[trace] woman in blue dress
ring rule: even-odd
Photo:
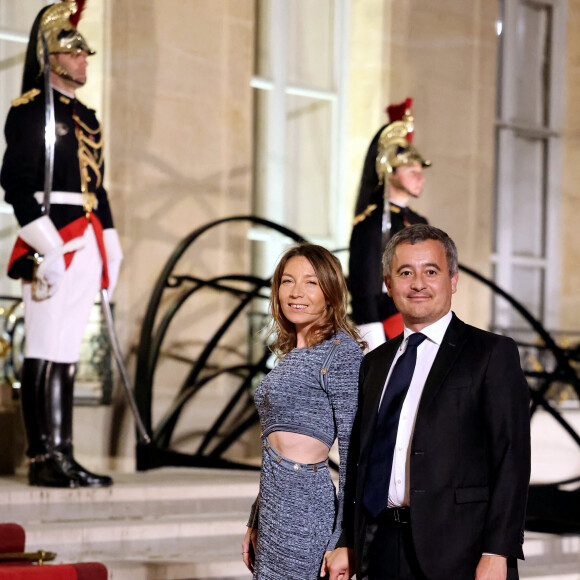
[[[253,506],[242,548],[244,562],[258,580],[318,579],[325,553],[334,549],[341,532],[346,464],[351,429],[357,407],[359,367],[363,356],[363,343],[354,327],[347,318],[348,291],[339,260],[320,245],[302,244],[287,251],[277,266],[273,279],[270,303],[272,350],[278,357],[278,363],[259,385],[254,396],[260,417],[263,441],[262,464],[259,495]],[[340,459],[338,495],[328,468],[328,451],[337,438]]]

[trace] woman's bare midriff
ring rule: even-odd
[[[272,446],[281,454],[287,458],[294,461],[305,464],[316,463],[326,460],[328,456],[329,448],[321,441],[312,437],[302,434],[280,431],[276,431],[268,435],[268,439]]]

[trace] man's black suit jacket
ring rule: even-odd
[[[467,325],[453,315],[425,384],[418,410],[410,450],[410,510],[412,537],[419,566],[430,580],[472,579],[478,562],[483,552],[523,559],[523,530],[530,470],[529,392],[514,341]],[[366,355],[361,365],[359,383],[359,408],[352,434],[346,492],[344,530],[338,545],[355,548],[357,578],[363,580],[367,572],[366,551],[375,532],[362,503],[368,461],[381,394],[391,365],[402,339],[401,335]]]

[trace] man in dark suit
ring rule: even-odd
[[[516,558],[523,559],[523,530],[530,470],[529,390],[520,365],[517,347],[511,339],[486,332],[463,323],[451,311],[451,298],[457,287],[458,267],[456,245],[443,231],[428,225],[413,225],[402,230],[389,241],[383,259],[386,286],[405,322],[404,333],[366,355],[361,367],[359,408],[352,434],[347,480],[344,531],[336,550],[326,559],[322,569],[333,579],[347,580],[356,570],[358,580],[414,579],[427,580],[493,580],[518,579]]]

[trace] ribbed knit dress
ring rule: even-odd
[[[258,543],[253,578],[261,580],[287,580],[291,578],[314,580],[319,577],[319,571],[325,551],[334,549],[341,532],[345,475],[350,434],[357,407],[358,389],[358,373],[363,354],[356,341],[340,330],[336,335],[312,347],[296,348],[283,357],[277,366],[262,380],[255,393],[255,401],[260,417],[263,440],[262,466],[259,497],[252,511],[249,524],[258,527]],[[330,475],[327,461],[316,464],[301,464],[284,457],[269,444],[267,436],[276,430],[304,434],[322,441],[330,448],[337,438],[340,460],[338,496]]]

